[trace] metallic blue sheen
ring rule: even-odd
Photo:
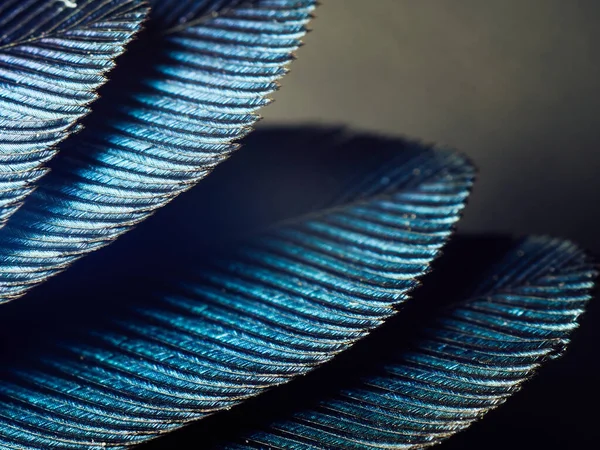
[[[259,429],[246,433],[217,448],[237,449],[262,448],[295,449],[413,449],[435,444],[466,428],[489,411],[500,405],[534,374],[539,365],[548,359],[558,357],[564,350],[590,296],[596,274],[595,268],[580,250],[571,243],[553,239],[532,237],[514,245],[509,253],[484,280],[473,296],[443,310],[430,324],[425,323],[419,337],[402,350],[385,355],[351,386],[339,389],[335,386],[318,400],[307,406],[294,408]]]
[[[101,321],[61,340],[54,339],[4,365],[0,380],[0,448],[59,448],[68,449],[122,447],[142,442],[220,410],[227,409],[274,386],[286,382],[324,363],[378,326],[404,302],[447,240],[464,206],[475,172],[465,158],[446,152],[405,148],[373,173],[352,184],[345,195],[322,210],[280,224],[250,239],[235,249],[197,267],[156,291],[152,299],[115,309]]]
[[[95,107],[82,132],[61,144],[59,154],[52,162],[50,174],[40,180],[38,187],[0,233],[0,303],[19,297],[49,277],[62,271],[81,256],[108,244],[200,180],[238,147],[234,142],[246,134],[257,119],[256,110],[269,102],[266,96],[277,88],[276,80],[282,76],[300,42],[315,5],[315,0],[261,0],[250,2],[197,0],[193,1],[155,1],[147,25],[147,33],[139,38],[137,50],[147,51],[140,64],[149,66],[141,73],[122,71],[110,82],[126,82],[111,91],[102,90],[102,107]],[[86,49],[108,52],[106,41],[85,39]]]
[[[148,11],[139,0],[79,0],[75,8],[67,7],[63,2],[39,0],[3,0],[0,6],[0,228],[4,225],[35,187],[35,183],[47,172],[46,164],[57,152],[55,145],[77,130],[76,122],[90,111],[89,105],[97,98],[96,90],[106,81],[105,75],[114,65],[114,59],[124,51],[124,47],[139,29]]]

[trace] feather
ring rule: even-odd
[[[409,147],[364,176],[354,180],[343,196],[323,210],[280,223],[225,254],[205,259],[210,261],[163,285],[150,297],[131,302],[127,292],[139,299],[141,290],[129,285],[123,300],[107,298],[103,316],[82,325],[77,332],[61,334],[63,326],[54,331],[42,330],[38,342],[2,354],[4,370],[0,379],[0,447],[98,448],[133,445],[234,405],[273,386],[281,384],[322,364],[382,323],[401,305],[446,241],[463,207],[473,180],[473,169],[466,160],[449,152]],[[72,328],[83,321],[73,316],[69,307],[52,311]],[[27,317],[28,306],[26,300],[11,305],[18,316]],[[11,332],[12,343],[32,339],[30,331],[26,338]],[[85,310],[85,320],[91,320],[89,308]]]
[[[489,411],[505,402],[537,370],[541,363],[562,354],[590,296],[597,272],[585,255],[571,243],[545,237],[531,237],[516,243],[470,295],[441,309],[430,322],[421,322],[405,312],[401,324],[417,323],[417,333],[404,345],[402,330],[395,324],[389,324],[388,330],[364,343],[362,354],[353,353],[356,349],[344,355],[347,360],[363,359],[369,349],[385,347],[386,351],[370,362],[362,361],[362,371],[348,382],[339,375],[355,372],[342,365],[328,368],[333,382],[308,401],[304,399],[314,390],[315,380],[302,380],[303,384],[295,386],[296,395],[288,393],[276,398],[285,398],[286,405],[256,403],[237,413],[242,416],[268,410],[273,419],[248,418],[248,423],[255,421],[256,429],[243,431],[235,437],[232,418],[225,415],[220,418],[227,430],[224,441],[214,447],[232,449],[253,448],[294,449],[359,449],[380,448],[399,449],[420,448],[435,444],[466,428]],[[435,296],[448,296],[447,286],[443,286],[418,299],[429,311],[435,303]],[[445,270],[452,264],[464,272],[467,255],[463,253],[447,260]],[[212,422],[209,430],[219,429],[219,423]],[[451,283],[456,284],[456,268]],[[302,405],[294,407],[294,399]]]
[[[122,53],[125,46],[139,29],[147,11],[139,0],[82,0],[73,8],[68,2],[31,0],[4,0],[0,6],[0,228],[34,189],[34,185],[46,172],[45,163],[53,157],[58,143],[76,130],[76,122],[89,112],[89,105],[97,96],[96,91],[105,81],[105,73],[114,66],[114,59]]]
[[[181,2],[165,1],[151,15],[146,31],[120,62],[109,83],[104,88],[92,114],[86,119],[84,131],[64,142],[57,157],[51,163],[52,172],[41,180],[38,188],[0,233],[0,302],[19,297],[32,287],[63,270],[78,258],[109,243],[203,178],[236,148],[235,140],[243,136],[257,119],[256,110],[267,103],[266,95],[272,92],[299,44],[314,6],[314,0],[261,0],[249,3],[198,1],[184,3],[191,7],[192,17],[182,9]],[[175,27],[170,13],[166,18],[159,14],[170,11],[166,4],[175,5],[184,20]]]

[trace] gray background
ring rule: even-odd
[[[461,227],[462,231],[490,231],[533,232],[569,237],[600,253],[600,239],[596,236],[600,220],[599,146],[600,140],[600,1],[590,0],[323,0],[312,24],[313,32],[308,35],[274,103],[264,110],[262,126],[284,123],[346,124],[358,129],[411,137],[455,147],[470,156],[480,168],[479,180]]]
[[[273,103],[262,111],[266,119],[260,125],[293,124],[348,125],[359,130],[416,138],[451,146],[468,154],[481,169],[479,182],[460,228],[465,232],[489,232],[544,233],[568,237],[599,253],[600,195],[600,51],[600,0],[322,0],[313,28]],[[507,403],[465,432],[447,441],[440,449],[564,449],[598,447],[597,419],[600,327],[600,302],[593,301],[565,357],[546,365],[538,376]],[[176,212],[162,215],[166,224],[186,214],[198,214],[200,218],[185,220],[193,229],[212,215],[194,208],[195,197]],[[171,435],[171,446],[160,440],[152,448],[197,448],[203,437],[191,432]],[[193,191],[211,193],[211,176]],[[136,233],[132,233],[99,255],[106,255]],[[148,230],[160,213],[139,228]],[[158,243],[149,240],[148,250],[154,252]],[[193,443],[189,446],[176,445],[187,440]]]
[[[600,0],[323,0],[309,35],[273,104],[264,110],[264,125],[286,123],[342,124],[363,130],[410,137],[452,146],[471,156],[480,169],[479,180],[459,230],[470,232],[502,232],[551,234],[570,238],[600,254],[600,177]],[[467,433],[461,433],[447,443],[445,448],[586,448],[596,445],[595,420],[588,407],[598,398],[598,367],[597,347],[600,337],[600,304],[593,301],[565,358],[547,366],[526,389]]]

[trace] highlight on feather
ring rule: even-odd
[[[91,318],[86,308],[86,319],[92,321],[71,334],[44,330],[38,342],[17,353],[2,353],[4,369],[0,378],[0,447],[101,448],[136,444],[233,405],[315,368],[363,337],[395,312],[395,307],[403,303],[447,239],[464,206],[473,178],[473,168],[460,156],[447,152],[411,147],[382,163],[379,169],[353,183],[343,201],[330,204],[327,209],[278,224],[225,255],[204,259],[210,261],[158,289],[155,295],[137,302],[113,299],[103,316]],[[81,322],[68,311],[53,311],[74,327]],[[24,302],[18,302],[10,307],[17,310]],[[128,290],[140,295],[135,285]]]
[[[260,396],[251,407],[253,411],[269,411],[273,419],[248,418],[248,423],[254,423],[255,429],[238,433],[228,424],[228,431],[216,448],[240,449],[253,448],[308,449],[323,448],[363,449],[374,448],[404,449],[421,448],[435,444],[466,428],[489,411],[505,402],[547,359],[559,356],[564,350],[590,296],[597,270],[579,249],[571,243],[544,237],[530,237],[514,243],[512,248],[482,281],[474,294],[441,309],[435,318],[416,325],[416,332],[407,345],[402,338],[402,329],[389,327],[381,336],[371,336],[369,344],[365,341],[362,349],[384,347],[387,351],[376,356],[376,361],[364,362],[360,374],[349,381],[342,375],[335,378],[337,382],[322,390],[312,400],[307,385],[295,385],[297,396],[288,392],[285,396],[286,404],[263,405]],[[432,295],[443,296],[448,294],[441,288],[418,300],[431,306]],[[462,265],[465,257],[459,254],[445,264]],[[329,373],[348,372],[343,365],[336,368],[334,360]],[[344,355],[348,360],[366,356],[353,354],[354,349]],[[219,419],[230,424],[237,422],[226,414]],[[415,321],[409,314],[403,324]],[[219,428],[213,421],[209,429]],[[303,404],[294,407],[295,400]]]
[[[65,7],[70,8],[75,8],[77,7],[77,3],[73,1],[69,0],[55,0],[63,3]]]
[[[104,74],[113,67],[115,58],[124,51],[124,47],[138,30],[148,11],[139,0],[82,0],[75,6],[70,2],[30,0],[4,0],[0,6],[0,226],[1,228],[32,191],[36,182],[47,172],[45,165],[56,153],[56,145],[76,130],[76,122],[89,112],[89,105],[97,96],[96,91],[105,81]]]
[[[0,303],[21,296],[32,287],[61,271],[78,258],[109,243],[203,178],[237,147],[233,142],[243,136],[257,120],[256,110],[268,102],[266,96],[277,87],[276,80],[284,74],[314,9],[315,0],[259,0],[251,2],[223,1],[165,1],[152,12],[145,36],[140,36],[131,50],[125,54],[86,121],[84,130],[61,145],[59,155],[52,162],[52,171],[40,181],[38,188],[0,233]],[[173,27],[174,11],[181,17],[179,26]]]

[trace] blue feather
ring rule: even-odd
[[[36,182],[47,172],[45,165],[56,153],[56,145],[76,130],[76,122],[89,112],[89,105],[97,96],[96,91],[105,81],[105,73],[113,67],[115,58],[123,52],[125,46],[139,29],[147,11],[140,1],[96,0],[80,0],[76,7],[68,7],[68,2],[31,0],[4,0],[0,6],[0,226],[1,228],[32,191]]]
[[[4,310],[3,325],[9,325],[11,313],[30,326],[22,330],[0,327],[11,343],[0,350],[0,448],[83,448],[129,447],[233,406],[322,365],[370,333],[401,308],[446,243],[468,197],[475,173],[466,159],[453,153],[411,146],[346,187],[342,195],[319,210],[280,223],[166,282],[106,289],[98,318],[84,318],[92,309],[59,303],[52,311],[56,323],[37,319],[25,300]],[[0,304],[20,296],[90,252],[107,245],[204,178],[237,148],[236,141],[249,132],[299,45],[317,0],[150,0],[151,10],[144,31],[136,34],[148,12],[142,0],[5,0],[0,6]],[[348,383],[321,386],[319,399],[292,403],[276,417],[222,444],[228,448],[413,448],[436,443],[467,426],[507,398],[546,360],[561,353],[589,297],[595,272],[581,252],[570,243],[531,237],[515,247],[473,294],[439,312],[437,320],[419,330],[418,338],[390,353],[373,355]],[[121,59],[108,84],[96,92],[134,34],[138,38]],[[92,114],[79,123],[97,97]],[[340,370],[339,357],[327,370]]]
[[[284,72],[293,52],[299,45],[314,6],[315,0],[260,0],[250,4],[233,2],[186,2],[192,14],[183,14],[184,23],[173,28],[172,14],[162,17],[176,2],[163,1],[151,15],[147,31],[119,64],[113,79],[101,93],[102,97],[85,123],[84,131],[61,145],[60,154],[51,164],[52,172],[41,181],[38,188],[0,234],[0,302],[19,297],[32,287],[61,271],[78,258],[109,243],[203,178],[238,146],[232,142],[246,134],[257,119],[256,110],[268,102],[265,96],[277,88],[276,81]]]
[[[461,157],[450,153],[411,147],[384,161],[377,170],[353,182],[346,194],[323,210],[281,223],[233,250],[177,277],[141,301],[106,299],[110,307],[100,319],[76,332],[44,331],[41,339],[15,355],[3,354],[4,371],[0,379],[0,445],[8,447],[97,448],[132,445],[229,407],[326,362],[394,314],[396,305],[402,305],[445,243],[463,207],[473,180],[473,168]],[[28,307],[24,301],[11,306],[23,318]],[[70,317],[70,308],[53,309],[54,315]],[[71,316],[68,328],[76,329],[78,320]],[[127,289],[139,298],[140,292],[134,284]]]
[[[392,328],[364,343],[363,350],[385,347],[386,352],[369,363],[362,361],[362,371],[354,370],[347,383],[343,374],[349,373],[343,364],[329,368],[335,383],[320,390],[316,399],[306,400],[306,394],[295,397],[287,393],[285,405],[266,406],[259,401],[244,410],[247,415],[255,411],[268,411],[274,418],[261,421],[251,417],[247,423],[256,422],[256,429],[242,432],[234,438],[235,431],[229,425],[223,442],[215,447],[233,449],[260,448],[302,449],[329,448],[359,449],[382,448],[399,449],[420,448],[437,443],[466,428],[489,411],[503,403],[533,375],[542,362],[562,354],[590,296],[597,272],[585,255],[571,243],[548,238],[533,237],[513,244],[512,248],[483,280],[475,292],[450,306],[441,309],[434,320],[417,325],[417,334],[407,346],[403,344],[402,329]],[[369,358],[354,349],[344,357],[348,360]],[[463,265],[468,255],[461,254],[447,264]],[[304,387],[296,386],[297,392],[308,393],[319,388],[310,388],[307,379]],[[436,304],[430,293],[423,308],[431,309]],[[448,295],[448,290],[433,289],[435,297]],[[229,424],[234,422],[225,414],[220,420]],[[403,324],[416,320],[408,315]],[[213,420],[210,430],[220,427]],[[300,405],[294,407],[294,398]],[[453,283],[457,283],[455,270]]]

